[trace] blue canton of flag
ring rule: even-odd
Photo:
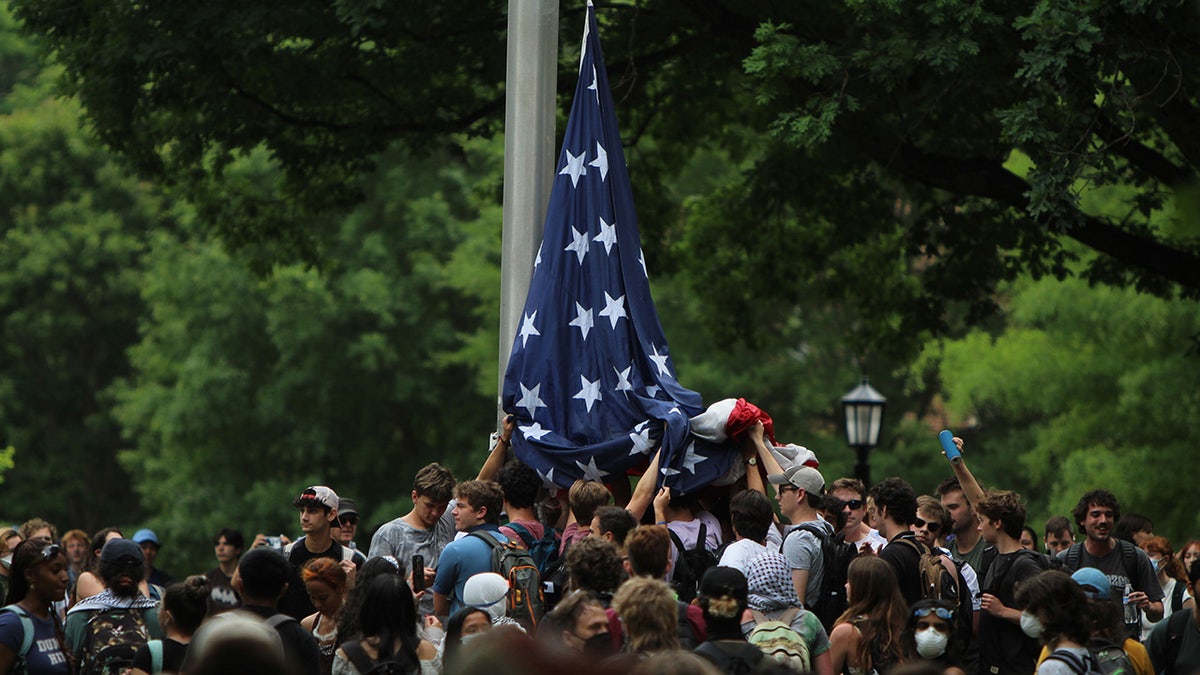
[[[726,474],[733,456],[727,450],[689,435],[689,419],[703,410],[700,395],[680,385],[651,296],[630,185],[599,40],[594,8],[589,0],[577,88],[567,126],[531,284],[505,376],[502,407],[518,418],[512,446],[518,458],[538,471],[546,483],[568,488],[577,478],[601,481],[618,480],[627,470],[649,460],[661,443],[660,481],[682,492],[692,492]]]

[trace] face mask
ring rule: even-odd
[[[0,559],[0,564],[2,564],[5,569],[10,569],[12,561],[12,553]]]
[[[612,655],[614,652],[609,632],[603,632],[592,636],[586,640],[584,644],[584,654],[589,657],[602,658]]]
[[[922,630],[915,633],[915,639],[917,651],[922,657],[929,659],[933,659],[943,655],[947,647],[949,636],[931,627]]]
[[[1151,559],[1152,566],[1155,571],[1157,572],[1159,568],[1160,564],[1161,561],[1157,559]]]
[[[475,633],[461,636],[461,643],[464,645],[473,640],[482,636],[486,634],[487,631],[482,631]]]
[[[1040,638],[1044,631],[1044,627],[1037,617],[1027,612],[1022,611],[1020,619],[1020,627],[1024,633],[1028,637],[1036,639]]]

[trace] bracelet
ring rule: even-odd
[[[664,520],[665,521],[659,521],[655,524],[660,525],[667,525],[668,523],[668,522]]]
[[[497,441],[507,447],[511,447],[511,442],[510,440],[506,440],[502,437],[498,437]]]

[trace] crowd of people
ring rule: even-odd
[[[215,568],[177,581],[154,565],[161,543],[151,530],[60,533],[38,517],[0,535],[0,586],[7,597],[0,613],[0,673],[291,673],[307,675],[564,673],[681,674],[743,673],[1041,675],[1129,672],[1145,675],[1200,672],[1200,623],[1193,597],[1200,571],[1200,541],[1177,547],[1154,532],[1150,518],[1121,512],[1117,497],[1104,489],[1087,490],[1071,514],[1051,518],[1039,532],[1027,524],[1023,500],[1011,490],[983,489],[961,457],[948,464],[953,474],[925,496],[897,476],[868,487],[853,477],[828,481],[810,458],[782,453],[766,442],[761,421],[739,438],[742,470],[735,483],[685,495],[660,487],[657,454],[631,486],[579,480],[565,490],[549,489],[537,473],[510,455],[513,422],[506,419],[476,477],[462,482],[438,462],[422,467],[413,479],[411,511],[377,528],[364,552],[357,547],[358,506],[326,486],[308,486],[295,499],[301,537],[257,535],[249,542],[233,527],[213,536]]]

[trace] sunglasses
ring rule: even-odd
[[[918,517],[914,519],[916,527],[921,528],[927,527],[930,533],[934,533],[935,534],[941,530],[941,522],[926,521]]]
[[[949,621],[953,620],[955,614],[954,610],[947,609],[942,607],[927,607],[918,609],[913,612],[913,616],[917,618],[925,618],[932,614],[944,620]]]
[[[64,552],[62,550],[57,544],[51,544],[42,551],[42,560],[51,560]]]
[[[852,499],[844,502],[845,506],[852,510],[857,510],[863,507],[867,503],[863,500],[857,499]]]
[[[346,516],[345,517],[341,517],[337,518],[339,525],[348,526],[353,526],[357,525],[358,521],[358,516]]]

